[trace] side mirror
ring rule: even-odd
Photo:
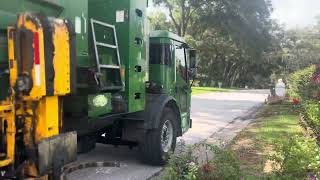
[[[193,79],[194,78],[196,77],[197,73],[197,51],[194,49],[190,49],[188,50],[189,52],[189,77]]]

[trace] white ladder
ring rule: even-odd
[[[120,81],[121,79],[121,65],[119,49],[118,44],[117,35],[116,30],[114,25],[112,25],[93,19],[91,19],[91,23],[92,33],[94,45],[95,53],[97,68],[98,73],[101,74],[101,70],[104,69],[117,69],[119,73]],[[100,63],[98,48],[98,46],[104,47],[105,48],[109,48],[115,50],[116,50],[117,61],[117,65],[113,65],[103,64]],[[115,44],[110,44],[102,42],[98,42],[96,39],[95,26],[95,24],[108,28],[112,29],[113,33],[113,36]],[[118,89],[120,90],[124,87],[120,86],[116,86],[116,87],[109,88],[112,90],[116,90]],[[109,89],[107,88],[106,88],[107,90]]]

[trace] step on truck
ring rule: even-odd
[[[118,145],[139,146],[143,162],[154,165],[162,165],[167,161],[169,152],[174,151],[177,137],[181,136],[193,125],[190,118],[191,94],[191,82],[196,73],[196,52],[180,37],[167,31],[149,31],[146,14],[147,0],[12,0],[2,2],[0,8],[0,172],[1,179],[9,178],[24,179],[28,178],[41,179],[54,179],[58,177],[62,167],[75,161],[78,153],[87,152],[93,149],[96,143]]]

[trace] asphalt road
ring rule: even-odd
[[[220,133],[220,136],[228,136],[230,132],[229,130],[230,124],[240,117],[245,116],[248,111],[254,107],[261,105],[265,100],[268,94],[268,90],[243,90],[245,91],[240,91],[224,93],[213,93],[194,96],[192,99],[192,110],[193,128],[186,133],[181,139],[185,141],[188,144],[193,144],[209,138],[214,138],[216,134]],[[142,180],[150,178],[161,170],[161,167],[148,166],[143,164],[139,161],[139,151],[136,149],[131,150],[127,147],[114,148],[113,146],[109,146],[98,144],[95,150],[87,154],[83,154],[78,157],[78,163],[98,161],[107,161],[120,163],[120,167],[87,168],[73,172],[67,176],[67,180]],[[245,127],[244,125],[238,125],[234,123],[231,129],[239,131]]]

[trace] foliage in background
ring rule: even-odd
[[[152,27],[157,30],[162,29],[172,31],[180,35],[185,37],[190,44],[199,51],[199,74],[200,86],[216,87],[218,82],[222,82],[224,87],[242,87],[246,86],[258,88],[268,88],[269,84],[277,82],[278,79],[284,77],[293,72],[307,67],[320,61],[320,18],[317,25],[302,29],[297,29],[285,30],[285,28],[270,18],[272,7],[270,0],[257,0],[248,4],[246,0],[154,0],[154,4],[158,7],[165,8],[167,13],[163,13],[154,12],[150,18]]]
[[[217,87],[219,82],[222,82],[224,87],[243,87],[247,86],[256,87],[267,87],[270,82],[270,75],[277,73],[282,65],[281,56],[280,42],[279,38],[282,37],[283,33],[277,24],[270,19],[270,15],[272,7],[269,0],[258,0],[253,3],[248,4],[245,0],[236,1],[224,0],[154,0],[155,5],[165,8],[168,12],[169,19],[165,17],[164,13],[155,12],[150,16],[151,24],[155,30],[163,29],[172,31],[180,35],[185,37],[190,44],[199,51],[199,74],[200,86]]]
[[[169,12],[169,16],[173,25],[175,28],[175,32],[180,36],[184,37],[187,33],[187,32],[191,25],[193,25],[195,21],[196,15],[206,4],[208,4],[207,0],[154,0],[155,5],[161,5],[165,7],[168,11]]]
[[[152,26],[152,29],[155,30],[163,30],[174,31],[174,28],[172,24],[165,13],[160,11],[156,11],[149,14],[148,18]]]
[[[292,73],[299,70],[306,68],[313,64],[316,64],[320,62],[320,20],[319,24],[313,27],[309,27],[307,28],[290,30],[286,31],[285,36],[281,43],[284,52],[283,56],[283,60],[286,65],[285,69],[286,73]]]

